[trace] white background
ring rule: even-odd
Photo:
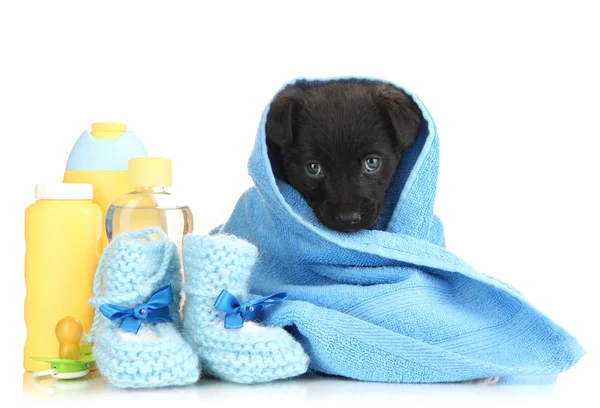
[[[592,2],[420,2],[369,2],[215,2],[209,6],[198,2],[2,2],[0,6],[0,162],[3,185],[0,193],[2,289],[1,303],[5,334],[0,335],[2,358],[2,398],[16,396],[16,402],[23,400],[21,365],[25,328],[21,311],[26,290],[23,278],[23,212],[34,200],[34,184],[61,181],[69,151],[80,133],[96,121],[122,121],[142,139],[150,154],[173,159],[175,191],[185,196],[195,215],[196,232],[205,232],[227,218],[241,192],[252,184],[245,169],[262,110],[282,84],[298,76],[366,75],[391,80],[415,92],[428,107],[438,127],[441,140],[441,168],[436,209],[445,224],[448,247],[479,269],[520,289],[540,309],[579,338],[589,354],[576,367],[561,376],[553,388],[517,390],[491,387],[386,385],[328,380],[302,381],[252,388],[216,384],[152,393],[84,392],[71,395],[90,404],[101,400],[140,399],[217,399],[237,395],[245,402],[259,398],[281,399],[292,405],[294,399],[413,400],[464,406],[461,401],[482,399],[504,405],[523,399],[529,407],[539,401],[545,406],[597,400],[598,300],[599,202],[598,198],[599,96],[599,15]],[[56,395],[70,398],[67,390]]]

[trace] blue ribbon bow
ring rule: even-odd
[[[261,311],[263,307],[278,303],[286,299],[288,295],[284,292],[279,293],[252,301],[247,301],[240,304],[238,300],[232,294],[225,290],[222,290],[215,302],[214,306],[218,309],[226,313],[224,325],[225,329],[236,329],[242,327],[244,318],[251,320],[255,319]]]
[[[161,322],[173,322],[172,318],[170,317],[168,305],[173,302],[172,286],[168,285],[154,292],[146,302],[134,308],[129,308],[108,304],[102,304],[99,309],[104,316],[113,321],[123,318],[119,327],[136,335],[139,330],[143,320],[154,323]]]

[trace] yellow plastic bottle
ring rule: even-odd
[[[131,190],[128,180],[128,160],[133,157],[148,156],[144,146],[135,134],[127,129],[125,124],[109,122],[92,123],[92,132],[84,131],[73,148],[69,158],[64,176],[64,183],[88,183],[94,185],[94,197],[93,201],[101,207],[103,216],[102,226],[105,224],[105,218],[109,207],[114,200]],[[109,243],[103,228],[100,251]]]
[[[67,316],[72,316],[81,322],[86,333],[90,330],[95,310],[87,303],[93,291],[93,281],[99,257],[98,246],[102,231],[102,212],[99,206],[93,202],[93,186],[89,184],[43,184],[36,186],[36,202],[28,207],[25,213],[25,233],[26,245],[25,268],[26,291],[25,308],[25,321],[27,329],[27,337],[24,349],[24,368],[29,371],[45,370],[51,367],[49,363],[31,360],[30,356],[56,356],[59,346],[55,333],[57,323]]]

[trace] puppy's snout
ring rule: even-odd
[[[361,219],[361,214],[358,212],[352,211],[354,212],[344,212],[337,214],[336,219],[336,220],[341,226],[346,227],[351,227],[357,224]]]

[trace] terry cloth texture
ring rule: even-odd
[[[249,161],[249,171],[255,185],[241,196],[229,220],[212,232],[233,234],[257,245],[260,256],[250,280],[250,293],[263,296],[278,292],[287,292],[292,300],[265,309],[260,316],[267,325],[289,327],[304,346],[311,359],[311,368],[321,372],[369,381],[420,383],[460,381],[499,375],[513,382],[520,378],[555,375],[569,368],[583,356],[584,350],[571,335],[532,306],[521,293],[504,283],[476,271],[464,261],[446,249],[442,222],[434,213],[439,157],[439,139],[433,120],[422,102],[408,91],[422,111],[424,119],[415,144],[405,153],[398,173],[391,186],[375,229],[351,233],[340,233],[324,227],[298,192],[279,178],[267,151],[265,128],[268,106],[263,114],[254,148]],[[290,82],[301,87],[321,86],[333,80],[298,80]],[[344,78],[340,81],[366,81],[370,79]],[[498,256],[510,256],[499,249]]]

